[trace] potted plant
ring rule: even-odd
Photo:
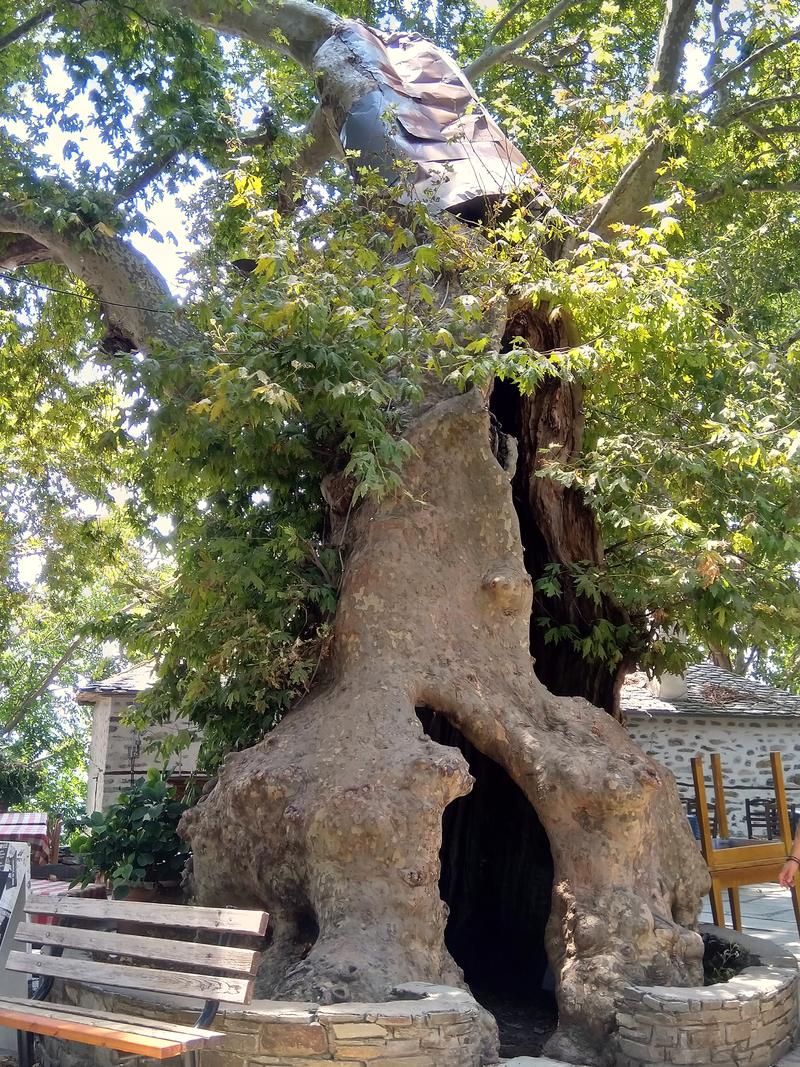
[[[187,805],[175,798],[175,792],[155,769],[151,769],[145,778],[138,781],[111,806],[106,813],[96,812],[90,816],[87,824],[71,841],[72,850],[80,856],[85,868],[82,886],[99,879],[105,880],[115,897],[169,901],[179,898],[180,877],[189,855],[188,849],[177,833],[177,824]]]

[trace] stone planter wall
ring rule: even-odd
[[[246,1009],[231,1008],[221,1012],[210,1028],[226,1031],[226,1044],[200,1054],[200,1067],[317,1067],[321,1064],[338,1063],[359,1067],[477,1067],[481,1064],[479,1010],[473,998],[461,990],[414,984],[397,989],[398,995],[415,998],[374,1004],[346,1004],[330,1006],[284,1002],[255,1001]],[[52,997],[61,1002],[137,1016],[192,1024],[195,1018],[175,1008],[169,1009],[143,997],[133,1000],[113,991],[64,983]],[[116,1052],[47,1038],[40,1041],[38,1061],[45,1067],[115,1067],[120,1062]]]
[[[626,988],[619,1001],[616,1067],[648,1067],[652,1065],[723,1065],[727,1067],[769,1067],[793,1047],[798,1033],[798,964],[793,956],[782,954],[768,943],[727,930],[703,927],[719,936],[739,943],[760,960],[760,965],[747,968],[727,983],[695,988],[630,986]]]

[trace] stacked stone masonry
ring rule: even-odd
[[[231,1008],[220,1013],[212,1026],[227,1033],[225,1044],[200,1054],[200,1067],[313,1067],[330,1062],[360,1067],[481,1067],[479,1010],[472,997],[460,990],[416,984],[397,989],[398,995],[416,998],[376,1004],[347,1004],[328,1006],[282,1002],[256,1001],[245,1009]],[[64,984],[54,1000],[154,1019],[186,1023],[194,1020],[181,1010],[157,1008],[152,1002],[136,1001],[107,990]],[[43,1067],[116,1067],[121,1059],[112,1051],[48,1039],[41,1042],[39,1062]]]
[[[213,1026],[227,1033],[225,1044],[200,1054],[200,1067],[314,1067],[336,1062],[354,1067],[481,1067],[480,1011],[472,996],[460,990],[412,983],[396,990],[400,1000],[375,1004],[345,1004],[329,1006],[258,1000],[245,1009],[229,1008],[219,1014]],[[718,1065],[722,1067],[771,1067],[794,1046],[798,1035],[798,974],[796,961],[755,940],[726,930],[713,932],[740,943],[759,958],[759,965],[748,968],[725,984],[696,988],[630,986],[621,991],[618,1001],[615,1067],[649,1067],[653,1065]],[[197,1017],[142,995],[135,999],[111,990],[65,983],[58,986],[53,999],[90,1008],[185,1023]],[[42,1067],[117,1067],[120,1058],[112,1051],[48,1039],[40,1042],[38,1061]],[[510,1064],[546,1066],[553,1061],[522,1057]]]
[[[795,958],[770,952],[768,957],[763,942],[725,930],[714,932],[729,939],[734,939],[761,957],[761,965],[749,967],[727,982],[699,988],[628,986],[619,1001],[616,1067],[648,1067],[652,1065],[719,1065],[723,1067],[771,1067],[794,1046],[798,1031],[798,973]]]
[[[730,833],[734,836],[746,836],[745,800],[773,796],[769,753],[773,750],[781,751],[789,803],[800,803],[800,737],[797,718],[755,715],[751,721],[742,717],[710,716],[667,716],[651,717],[629,715],[628,732],[643,749],[675,775],[682,797],[694,797],[690,759],[697,754],[704,756],[706,786],[710,793],[712,785],[709,753],[718,752],[722,758]],[[765,832],[758,829],[756,836]]]

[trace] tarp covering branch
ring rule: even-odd
[[[518,189],[531,186],[536,177],[522,153],[513,145],[479,102],[471,86],[450,56],[417,33],[380,33],[354,20],[344,20],[335,31],[351,50],[362,68],[375,79],[376,88],[356,101],[350,109],[340,132],[344,149],[360,152],[359,164],[377,169],[391,185],[402,179],[400,160],[416,164],[410,175],[410,184],[401,197],[402,201],[421,200],[433,211],[450,210],[466,217],[482,217],[489,202],[501,199]]]

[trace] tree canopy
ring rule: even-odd
[[[605,548],[602,559],[552,562],[535,580],[535,623],[547,643],[568,645],[576,656],[614,664],[625,656],[658,670],[710,653],[790,687],[800,685],[798,563],[800,556],[800,426],[796,406],[800,352],[799,226],[800,34],[793,2],[517,2],[341,0],[331,10],[300,0],[53,0],[15,0],[0,19],[0,250],[3,340],[0,423],[5,479],[0,550],[6,580],[0,612],[4,648],[12,648],[31,599],[17,579],[19,553],[44,553],[55,612],[63,594],[73,609],[98,582],[112,593],[113,607],[98,614],[134,655],[156,656],[163,676],[149,704],[155,715],[176,707],[204,726],[209,745],[220,750],[254,741],[310,685],[323,662],[343,564],[327,514],[332,474],[355,485],[352,508],[364,494],[402,491],[405,414],[437,380],[464,387],[502,380],[529,394],[551,379],[581,383],[583,428],[581,453],[554,459],[538,475],[580,490],[596,515]],[[476,234],[418,203],[400,208],[381,179],[343,157],[331,127],[338,107],[314,60],[342,17],[424,34],[454,53],[485,103],[526,155],[542,194],[532,203],[522,197]],[[552,349],[501,343],[492,320],[510,301],[533,303],[574,323],[574,343]],[[174,240],[150,221],[165,201],[188,219],[191,238],[181,282],[170,286],[138,248]],[[609,600],[625,610],[578,630],[549,610],[569,585],[598,606]]]

